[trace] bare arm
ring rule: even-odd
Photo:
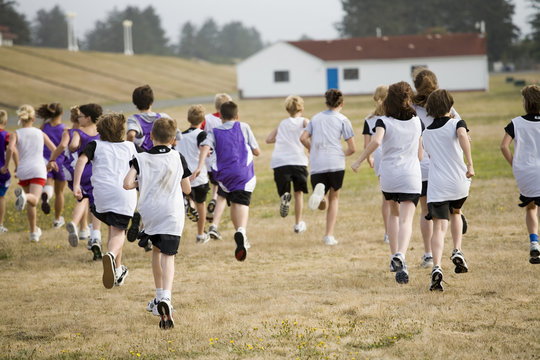
[[[51,153],[55,151],[56,149],[56,145],[52,142],[47,134],[43,133],[44,140],[45,146],[47,146],[51,152]]]
[[[81,177],[84,170],[85,165],[88,163],[88,157],[83,153],[84,154],[80,154],[75,166],[74,173],[73,188],[73,192],[76,198],[80,200],[82,199],[82,192],[80,186]]]
[[[129,141],[134,142],[134,140],[136,136],[137,132],[134,130],[129,130],[127,133],[126,140]]]
[[[474,168],[473,167],[473,163],[470,144],[467,132],[465,128],[461,127],[457,129],[457,134],[460,145],[464,153],[465,158],[467,165],[467,171],[466,175],[468,179],[472,177],[475,176]]]
[[[136,169],[132,166],[131,166],[123,181],[123,187],[125,190],[129,190],[134,189],[138,187],[138,182],[136,179],[137,173]]]
[[[308,152],[311,148],[311,136],[308,131],[304,130],[301,135],[300,138],[301,143],[308,149]]]
[[[69,151],[72,152],[76,151],[79,148],[80,144],[80,135],[77,131],[73,131],[73,136],[70,143],[69,144]]]
[[[501,151],[504,157],[510,165],[511,167],[513,163],[513,155],[510,149],[510,145],[512,141],[513,140],[511,136],[506,133],[505,133],[500,146]]]
[[[277,142],[276,141],[276,138],[278,130],[278,128],[277,128],[273,130],[269,133],[269,134],[266,139],[266,143],[268,144]]]
[[[11,159],[16,152],[17,134],[18,133],[14,132],[10,134],[10,141],[6,151],[5,160],[5,164],[1,169],[0,167],[0,172],[3,174],[7,173],[7,172],[9,168],[9,164]],[[16,168],[17,168],[18,162],[16,157],[14,157],[15,159]]]
[[[343,151],[345,155],[345,156],[349,156],[353,154],[356,150],[355,149],[354,137],[352,137],[346,140],[347,145],[347,149]]]
[[[252,149],[252,154],[255,156],[259,156],[260,154],[261,153],[259,148],[255,148],[257,149]]]
[[[422,161],[424,154],[424,150],[422,140],[422,136],[420,136],[419,141],[418,153],[418,157],[419,161]]]
[[[201,145],[203,146],[199,146],[200,150],[199,162],[198,165],[197,169],[193,172],[191,176],[189,177],[190,181],[192,181],[196,179],[200,173],[203,166],[210,151],[210,146],[206,145]]]
[[[56,160],[56,159],[65,149],[68,146],[69,142],[69,133],[67,128],[63,133],[62,136],[61,140],[59,144],[53,152],[51,153],[50,160]]]
[[[362,162],[368,158],[381,144],[386,130],[382,127],[377,127],[375,134],[360,156],[351,166],[352,170],[356,172],[360,166]]]
[[[371,140],[372,136],[367,134],[364,134],[364,149],[366,149],[368,145]],[[374,166],[374,160],[372,154],[366,159],[370,167],[373,168]]]
[[[190,194],[191,192],[191,183],[188,177],[181,179],[181,184],[182,192],[185,194]]]

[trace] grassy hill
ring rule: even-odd
[[[168,99],[213,94],[217,92],[235,92],[236,80],[234,67],[187,60],[175,57],[144,55],[126,56],[122,54],[94,52],[72,52],[56,49],[16,46],[12,47],[0,47],[0,76],[2,86],[0,88],[0,106],[12,110],[24,103],[35,105],[45,102],[59,101],[66,107],[76,104],[95,102],[102,104],[123,103],[131,102],[131,92],[137,86],[148,83],[153,87],[156,100]]]

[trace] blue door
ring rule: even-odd
[[[338,69],[336,68],[328,68],[327,71],[327,90],[333,88],[338,89]]]

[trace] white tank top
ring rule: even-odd
[[[197,141],[197,137],[203,130],[199,129],[195,129],[188,132],[183,132],[181,141],[177,141],[176,150],[183,155],[187,163],[189,169],[192,173],[197,169],[199,161],[200,150]],[[191,186],[194,187],[202,185],[208,183],[208,178],[207,169],[204,165],[199,175],[195,180],[191,182]]]
[[[294,118],[290,117],[289,118],[282,120],[278,127],[274,149],[272,155],[270,167],[274,169],[278,167],[290,165],[304,166],[308,166],[308,159],[305,153],[304,146],[299,140],[304,128],[304,123],[306,119],[302,117],[298,117]]]
[[[532,198],[536,197],[540,197],[540,182],[539,178],[540,170],[540,121],[531,121],[527,120],[522,117],[517,117],[512,120],[515,135],[514,140],[515,144],[512,164],[513,172],[515,178],[521,195]]]
[[[139,166],[138,182],[140,195],[137,208],[141,215],[145,233],[149,235],[163,234],[181,236],[183,231],[185,214],[184,215],[183,198],[181,184],[183,173],[183,169],[180,154],[173,150],[168,152],[158,154],[140,153],[135,155]]]
[[[133,216],[137,201],[137,194],[135,189],[127,190],[123,189],[123,181],[129,169],[129,162],[136,153],[134,142],[126,141],[113,143],[111,142],[96,140],[96,147],[92,164],[92,175],[91,180],[93,187],[93,194],[95,201],[96,210],[100,213],[109,212],[129,216]]]
[[[44,137],[42,131],[34,127],[28,127],[26,128],[21,128],[16,130],[17,138],[17,150],[19,154],[19,162],[16,175],[21,180],[27,180],[37,178],[46,179],[47,175],[46,166],[46,161],[43,157]]]
[[[381,190],[385,192],[392,193],[421,194],[421,176],[420,163],[418,159],[418,151],[419,141],[421,134],[421,122],[419,118],[415,116],[408,120],[399,120],[386,116],[381,118],[385,125],[386,129],[382,142],[382,154],[380,166],[380,182]]]
[[[426,152],[425,157],[429,154],[430,160],[427,194],[427,202],[437,202],[458,200],[468,196],[471,180],[466,177],[467,168],[463,159],[463,152],[459,143],[456,126],[459,119],[450,118],[444,126],[436,129],[425,129],[423,135],[423,145]]]

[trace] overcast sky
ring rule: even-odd
[[[104,19],[109,11],[116,7],[121,11],[128,5],[133,5],[142,9],[152,4],[162,21],[162,25],[172,43],[178,43],[181,26],[188,21],[199,27],[208,18],[213,18],[219,26],[223,25],[232,21],[239,21],[248,27],[256,27],[264,42],[274,42],[280,40],[298,40],[303,34],[313,39],[331,39],[339,37],[334,25],[344,17],[340,0],[225,0],[115,0],[17,0],[18,4],[17,10],[24,13],[29,20],[34,20],[36,12],[40,9],[50,9],[57,4],[61,6],[63,10],[76,13],[75,30],[78,37],[82,39],[87,31],[93,29],[96,21]],[[521,29],[522,35],[529,33],[530,29],[527,20],[532,10],[527,0],[514,0],[515,10],[514,23]]]

